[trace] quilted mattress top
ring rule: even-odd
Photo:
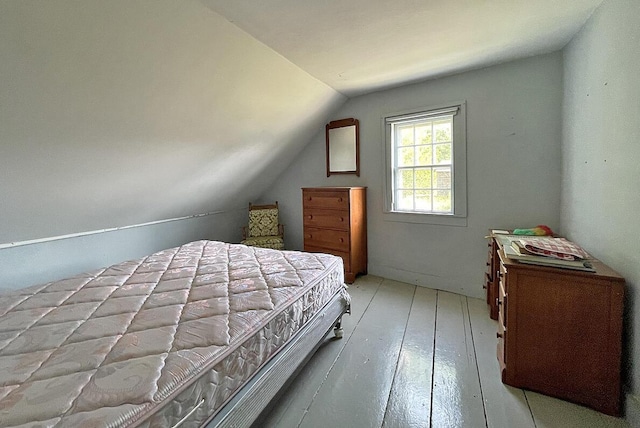
[[[211,241],[198,241],[160,252],[138,260],[121,263],[99,271],[0,295],[0,425],[10,427],[37,422],[43,427],[103,424],[108,420],[112,426],[125,426],[141,420],[161,402],[175,394],[197,373],[223,358],[246,338],[317,282],[327,268],[334,268],[340,259],[331,255],[270,250]]]

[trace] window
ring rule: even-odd
[[[412,216],[394,219],[404,221],[429,222],[437,216],[441,224],[444,217],[466,218],[466,148],[465,125],[465,102],[455,104],[392,115],[384,119],[386,138],[387,167],[386,190],[386,212],[392,214],[408,214]]]

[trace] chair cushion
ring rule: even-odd
[[[258,237],[278,235],[278,208],[273,208],[271,209],[265,209],[249,210],[249,237]]]
[[[251,237],[244,240],[241,243],[245,245],[257,247],[277,249],[280,250],[284,249],[284,244],[282,236],[265,236],[263,237]]]

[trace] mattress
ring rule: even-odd
[[[343,281],[342,259],[336,256],[257,248],[212,241],[197,241],[134,261],[124,262],[96,272],[0,295],[0,425],[7,427],[30,426],[53,427],[80,426],[171,426],[196,409],[195,421],[203,421],[223,406],[244,383],[338,293],[348,298]]]

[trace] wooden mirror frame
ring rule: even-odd
[[[352,118],[348,118],[329,122],[326,126],[326,159],[327,177],[333,174],[351,174],[360,175],[359,136],[359,120]],[[334,159],[332,166],[331,149],[332,145],[335,148],[340,146],[340,150],[347,152],[347,155],[352,156],[355,162],[354,168],[337,165]],[[346,128],[343,133],[337,134],[334,132],[330,138],[331,131],[341,128],[354,127],[354,137]],[[351,165],[351,160],[347,162]]]

